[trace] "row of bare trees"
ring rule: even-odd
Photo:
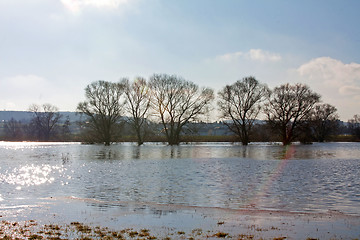
[[[86,101],[82,102],[78,104],[77,110],[87,116],[87,129],[99,142],[103,142],[108,146],[116,137],[116,129],[122,115],[128,114],[130,124],[136,133],[138,144],[141,145],[148,131],[149,117],[155,117],[160,120],[163,127],[162,131],[165,135],[168,142],[171,145],[179,144],[182,130],[185,125],[192,121],[198,120],[207,112],[214,97],[213,90],[206,88],[200,88],[195,84],[180,77],[174,75],[160,74],[154,74],[148,82],[143,78],[136,78],[132,83],[128,79],[124,79],[117,83],[102,81],[94,82],[86,87],[85,92]]]
[[[149,128],[149,119],[157,121],[162,124],[162,131],[170,145],[179,144],[181,135],[186,125],[191,122],[202,121],[206,115],[211,110],[214,93],[212,89],[199,87],[194,83],[175,75],[155,74],[147,81],[143,78],[137,78],[133,81],[123,79],[116,83],[101,81],[94,82],[86,87],[85,92],[86,101],[79,103],[77,110],[88,117],[86,128],[92,137],[108,145],[116,139],[117,128],[122,116],[128,115],[128,121],[136,134],[139,146],[143,143]],[[253,77],[246,77],[230,85],[225,86],[218,94],[218,109],[221,115],[221,119],[245,146],[250,142],[254,127],[259,117],[264,118],[275,134],[279,135],[283,144],[288,145],[296,139],[305,142],[314,141],[324,141],[336,128],[339,119],[334,106],[320,102],[320,95],[312,91],[306,84],[284,84],[271,90],[266,85],[261,83]]]
[[[127,122],[136,136],[138,144],[141,145],[152,130],[150,124],[154,122],[161,125],[161,131],[170,145],[180,144],[182,132],[190,128],[189,123],[204,121],[213,108],[212,103],[215,97],[212,88],[201,88],[194,83],[176,75],[160,74],[153,74],[149,80],[139,77],[133,80],[123,79],[118,82],[98,81],[89,84],[85,89],[85,101],[79,103],[76,110],[85,116],[85,120],[81,122],[82,128],[90,142],[101,142],[107,145],[118,140],[122,123]],[[324,141],[338,128],[339,119],[335,106],[320,102],[320,95],[312,91],[306,84],[283,84],[271,90],[253,77],[246,77],[226,86],[218,92],[218,108],[221,120],[238,138],[243,145],[247,145],[251,140],[255,129],[259,129],[258,118],[266,120],[266,128],[270,128],[273,134],[279,136],[283,144],[287,145],[297,139],[303,142]],[[65,136],[69,131],[69,121],[60,122],[61,116],[56,107],[50,104],[31,105],[29,109],[33,114],[32,121],[23,128],[27,135],[39,140],[47,141],[56,139],[56,135],[60,132]],[[5,126],[6,134],[16,139],[19,134],[19,123],[15,121],[9,121]],[[352,133],[360,139],[360,117],[356,115],[348,123]]]
[[[33,115],[30,122],[26,123],[21,123],[20,121],[13,119],[10,120],[4,124],[4,128],[5,136],[7,140],[16,141],[22,140],[39,141],[51,141],[60,139],[64,141],[64,140],[68,140],[70,133],[69,125],[70,127],[70,119],[61,122],[62,116],[59,112],[57,107],[53,105],[47,103],[40,105],[34,104],[30,105],[29,110]]]
[[[219,93],[219,98],[218,105],[223,118],[228,126],[239,138],[243,145],[248,145],[255,122],[260,113],[266,119],[273,132],[280,136],[283,144],[287,145],[296,139],[304,142],[308,142],[314,140],[322,142],[335,130],[339,119],[336,108],[328,104],[320,103],[320,95],[314,92],[306,85],[300,83],[292,85],[287,83],[270,90],[266,85],[260,83],[253,77],[247,77],[230,85],[225,86]]]

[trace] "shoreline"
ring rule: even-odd
[[[93,239],[103,239],[95,232],[106,234],[111,239],[119,239],[114,236],[121,236],[125,239],[202,239],[206,238],[215,239],[221,238],[250,239],[353,239],[360,238],[360,216],[346,214],[335,211],[329,211],[324,213],[290,212],[278,210],[240,209],[236,210],[223,208],[202,207],[134,202],[119,202],[115,203],[98,201],[93,199],[79,199],[71,197],[59,198],[39,199],[32,205],[12,206],[6,209],[4,205],[0,205],[2,210],[0,220],[1,224],[0,239],[12,233],[14,238],[23,232],[29,239],[31,235],[44,238],[51,236],[44,234],[51,232],[60,239],[88,238]]]
[[[203,143],[222,143],[235,144],[242,145],[241,141],[234,139],[223,138],[220,135],[219,138],[194,138],[193,136],[188,138],[184,139],[177,145],[181,145]],[[74,143],[88,145],[105,145],[100,142],[89,142],[77,140],[51,140],[47,141],[27,140],[8,140],[0,138],[0,142],[9,143],[45,143],[43,144],[52,143]],[[339,138],[331,140],[322,142],[315,141],[308,143],[302,143],[298,141],[294,141],[290,143],[290,145],[295,144],[309,145],[316,143],[359,143],[360,141],[357,139]],[[279,145],[283,145],[280,140],[255,140],[248,143],[251,144],[262,144]],[[158,139],[156,140],[152,140],[144,141],[143,144],[162,144],[169,145],[166,139]],[[133,139],[127,140],[129,139],[125,139],[121,140],[113,142],[112,141],[110,145],[116,144],[129,143],[137,145],[137,141]]]

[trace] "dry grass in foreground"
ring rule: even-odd
[[[95,239],[154,239],[165,239],[167,240],[174,239],[236,239],[249,240],[256,239],[253,235],[245,234],[241,234],[236,236],[232,236],[228,233],[222,232],[213,232],[209,231],[205,232],[201,229],[195,229],[188,233],[181,231],[177,231],[171,232],[171,229],[165,234],[162,233],[161,236],[153,235],[149,229],[142,229],[138,230],[130,229],[124,229],[120,231],[114,231],[108,228],[94,227],[78,222],[71,222],[70,224],[62,225],[48,224],[50,225],[42,225],[31,219],[30,221],[20,222],[1,221],[0,226],[0,239],[8,240],[11,239],[30,239],[28,240],[45,239],[55,240],[64,239],[78,239],[82,240]],[[287,239],[286,237],[271,238],[273,239],[280,240]]]
[[[124,229],[120,231],[114,231],[107,228],[89,226],[79,222],[71,222],[70,224],[62,225],[51,224],[47,225],[42,225],[33,220],[22,222],[11,222],[2,220],[0,224],[0,240],[11,240],[26,239],[30,240],[45,239],[53,240],[68,239],[77,239],[81,240],[102,239],[108,240],[119,239],[140,239],[144,240],[151,239],[161,239],[165,240],[178,239],[187,239],[191,240],[198,239],[229,239],[248,240],[259,239],[254,237],[254,235],[248,234],[240,234],[236,236],[232,236],[228,233],[222,232],[210,232],[212,231],[203,232],[202,229],[195,229],[188,233],[181,231],[168,232],[165,236],[158,236],[151,234],[149,229],[142,229],[138,230],[130,229]],[[271,238],[274,240],[283,240],[288,238],[280,235],[280,237]],[[308,238],[305,240],[315,240],[318,238]],[[217,224],[223,224],[223,222]]]

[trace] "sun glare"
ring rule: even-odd
[[[62,4],[70,11],[74,13],[79,13],[81,12],[83,8],[89,7],[102,8],[115,9],[119,7],[120,5],[128,3],[129,0],[61,0]]]
[[[27,165],[15,169],[11,172],[4,174],[0,174],[0,181],[10,184],[17,185],[17,190],[21,190],[21,186],[30,186],[43,184],[47,183],[51,183],[55,180],[52,173],[53,171],[57,171],[62,172],[63,170],[62,168],[57,166],[43,165],[38,166],[32,165]]]

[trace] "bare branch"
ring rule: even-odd
[[[88,85],[85,89],[85,95],[87,100],[78,104],[77,110],[84,114],[88,117],[88,128],[92,131],[94,136],[96,137],[97,141],[104,142],[107,146],[113,141],[116,133],[116,127],[119,120],[123,111],[123,105],[119,103],[124,92],[124,85],[120,83],[115,83],[99,80]]]
[[[266,85],[261,84],[253,77],[247,77],[234,83],[234,84],[225,86],[218,94],[219,99],[218,104],[221,117],[230,130],[237,134],[244,146],[247,145],[250,141],[249,137],[255,121],[261,109],[261,105],[265,98],[269,94],[269,90]]]
[[[164,132],[170,145],[177,144],[180,142],[180,135],[183,127],[191,121],[195,121],[208,111],[209,106],[214,97],[213,90],[206,88],[200,90],[198,86],[192,82],[184,80],[183,78],[172,75],[160,74],[154,74],[150,79],[150,85],[152,97],[151,105],[158,117],[159,117],[164,128]]]

